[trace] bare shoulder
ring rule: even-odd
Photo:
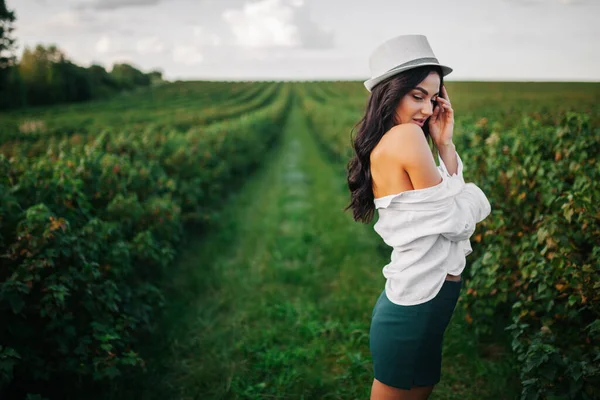
[[[434,159],[426,139],[422,128],[415,124],[411,123],[397,125],[390,129],[384,136],[378,150],[382,158],[388,160],[394,160],[401,165],[416,163],[422,163],[424,158]]]
[[[394,168],[398,167],[408,175],[414,189],[421,189],[439,184],[442,179],[436,165],[430,148],[422,128],[415,124],[409,123],[395,126],[383,136],[387,140],[382,143],[381,149],[381,159],[383,164]]]

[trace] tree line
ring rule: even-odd
[[[86,68],[72,63],[61,50],[54,45],[45,46],[39,45],[32,49],[25,47],[21,59],[17,60],[14,54],[16,40],[12,34],[14,29],[12,25],[16,19],[14,11],[7,10],[4,0],[0,0],[0,109],[4,109],[84,101],[97,98],[104,98],[124,90],[130,90],[136,87],[146,86],[162,81],[162,73],[158,71],[145,73],[126,63],[115,63],[110,73],[101,65],[94,64]]]

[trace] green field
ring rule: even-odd
[[[109,100],[0,113],[0,252],[6,262],[0,273],[0,317],[9,328],[0,333],[0,396],[41,398],[158,399],[368,399],[373,377],[368,335],[372,308],[385,283],[381,272],[391,253],[369,224],[358,223],[343,208],[350,202],[344,166],[352,154],[348,139],[352,125],[360,119],[368,94],[360,82],[281,83],[179,82],[119,95]],[[592,399],[600,395],[600,263],[600,212],[596,204],[600,194],[600,84],[446,82],[456,115],[455,144],[465,163],[465,180],[477,183],[489,197],[493,214],[476,230],[463,276],[463,291],[444,340],[442,378],[431,399]]]

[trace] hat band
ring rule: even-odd
[[[397,69],[406,67],[419,65],[425,63],[434,63],[439,64],[437,58],[433,57],[425,57],[421,58],[418,58],[396,66],[385,72],[386,73],[393,71]]]

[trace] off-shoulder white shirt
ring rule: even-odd
[[[457,173],[451,175],[438,153],[439,166],[442,182],[434,186],[406,191],[374,199],[375,206],[378,211],[379,217],[373,228],[392,249],[390,262],[383,267],[383,274],[386,279],[385,288],[386,294],[391,302],[401,305],[416,305],[433,299],[440,290],[447,274],[458,275],[464,270],[466,258],[472,251],[469,239],[475,230],[476,224],[486,218],[491,212],[491,206],[483,191],[473,183],[465,183],[463,176],[463,164],[460,156],[456,153],[458,164]]]

